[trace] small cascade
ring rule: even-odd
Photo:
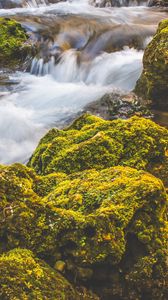
[[[33,7],[44,6],[49,4],[48,0],[26,0],[27,7],[28,6]]]

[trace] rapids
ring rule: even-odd
[[[61,128],[87,104],[102,97],[105,93],[114,91],[120,93],[128,92],[133,89],[142,69],[142,60],[144,48],[150,40],[160,20],[168,17],[166,12],[144,6],[136,6],[135,1],[129,2],[134,6],[124,7],[96,7],[85,0],[79,1],[75,0],[55,3],[48,3],[55,1],[33,0],[22,1],[24,6],[10,9],[0,9],[0,16],[12,17],[20,21],[29,32],[34,43],[38,45],[38,54],[30,59],[24,70],[10,74],[10,81],[16,84],[0,86],[0,163],[26,162],[35,148],[39,140],[49,128],[56,126]]]

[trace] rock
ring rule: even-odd
[[[92,277],[93,273],[92,269],[79,267],[77,269],[76,276],[77,274],[77,279],[79,280],[86,281],[90,280]]]
[[[32,49],[32,46],[28,40],[28,36],[25,31],[22,27],[20,23],[19,23],[14,20],[6,18],[0,18],[0,67],[9,67],[16,68],[22,63],[23,63],[27,55],[31,53]]]
[[[152,115],[146,107],[141,105],[141,104],[138,98],[134,93],[126,94],[127,95],[117,94],[112,93],[110,94],[106,94],[99,100],[93,102],[87,105],[83,110],[83,112],[87,112],[101,117],[107,120],[111,120],[120,118],[125,119],[129,118],[135,115],[150,118],[152,118]]]
[[[161,7],[168,7],[168,0],[149,0],[148,3],[149,8],[150,7],[154,6]]]
[[[97,286],[96,291],[107,299],[105,295],[110,293],[110,297],[124,295],[124,299],[131,299],[132,295],[137,299],[141,299],[144,294],[149,295],[151,299],[164,299],[166,287],[165,282],[166,278],[165,253],[166,244],[165,233],[165,223],[164,219],[166,206],[166,193],[161,181],[148,173],[127,167],[116,167],[104,169],[100,171],[90,170],[71,175],[59,183],[54,184],[51,190],[45,197],[41,197],[33,191],[38,177],[33,170],[21,165],[16,164],[8,167],[1,166],[0,179],[0,195],[1,199],[0,206],[1,211],[10,204],[13,211],[12,216],[0,215],[1,228],[0,232],[1,252],[17,247],[28,248],[46,261],[50,260],[51,264],[56,255],[61,257],[59,267],[64,268],[64,261],[72,263],[72,267],[68,269],[68,275],[72,281],[91,285],[93,289]],[[23,277],[26,269],[30,270],[29,265],[32,259],[26,259],[24,255],[23,260],[19,258],[19,262],[12,253],[13,261],[12,265],[16,273]],[[50,274],[48,279],[43,278],[43,283],[47,286],[45,290],[49,297],[50,289],[55,293],[60,293],[61,289],[53,289]],[[4,274],[5,267],[1,266],[5,280],[11,276],[8,263]],[[16,289],[21,295],[24,285],[18,285],[13,281],[12,292]],[[31,282],[35,278],[32,272],[30,282],[35,293],[36,291],[35,283],[37,282],[39,287],[40,281]],[[72,293],[69,299],[76,299],[70,286],[65,290]],[[51,296],[50,299],[59,299],[54,293],[55,298]],[[25,265],[20,267],[22,260]],[[36,267],[34,272],[40,268]],[[43,291],[44,286],[39,290]],[[10,299],[14,299],[13,294]],[[66,267],[64,271],[66,276]],[[26,278],[24,282],[28,283]]]
[[[168,110],[168,51],[168,20],[165,20],[160,23],[156,34],[145,50],[143,61],[143,70],[142,74],[140,78],[137,82],[135,89],[135,93],[140,96],[144,99],[152,100],[152,105],[158,109]]]
[[[70,283],[61,275],[49,266],[44,262],[35,257],[31,251],[24,249],[15,249],[0,256],[0,298],[3,299],[13,300],[14,299],[33,299],[31,300],[40,299],[49,299],[53,300],[57,299],[64,300],[75,300],[79,299],[74,289]]]
[[[155,168],[157,163],[164,163],[166,156],[165,151],[168,147],[168,131],[149,120],[135,117],[128,120],[106,121],[91,115],[85,114],[74,122],[70,127],[63,130],[51,129],[41,142],[30,161],[30,166],[42,173],[50,172],[50,174],[41,176],[36,174],[34,170],[19,164],[6,167],[0,166],[0,225],[0,249],[1,253],[17,247],[27,248],[57,269],[64,273],[74,284],[90,286],[103,299],[109,299],[122,297],[127,300],[132,299],[166,299],[166,226],[165,221],[167,202],[166,191],[161,180],[141,169]],[[10,207],[10,216],[3,213],[5,209]],[[58,169],[64,170],[65,173],[53,173]],[[56,161],[60,154],[60,160],[59,165]],[[48,168],[51,162],[53,168]]]
[[[119,7],[132,5],[136,6],[134,5],[139,5],[144,1],[138,0],[91,0],[89,1],[91,5],[93,5],[97,7]]]
[[[65,269],[66,265],[67,264],[63,261],[60,260],[56,262],[54,268],[55,269],[60,272],[63,273]]]
[[[68,174],[93,168],[97,169],[101,169],[118,165],[133,167],[139,169],[145,169],[151,163],[163,159],[165,155],[165,149],[168,139],[168,131],[152,122],[151,120],[140,118],[136,116],[126,120],[106,121],[98,117],[87,114],[85,114],[75,121],[71,126],[64,130],[51,129],[47,134],[40,142],[29,162],[29,166],[35,169],[40,174],[49,174],[53,172],[63,172]]]

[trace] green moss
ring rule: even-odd
[[[0,18],[0,66],[14,66],[25,59],[26,55],[30,52],[30,44],[28,44],[28,36],[25,31],[21,26],[22,25],[14,20],[6,18]]]
[[[100,118],[86,114],[73,123],[70,127],[65,130],[50,131],[41,141],[35,152],[30,160],[29,165],[35,169],[39,174],[49,174],[53,172],[64,172],[68,174],[92,168],[101,169],[117,165],[130,166],[139,169],[145,169],[151,163],[163,160],[167,146],[168,138],[168,131],[149,120],[137,117],[133,117],[128,120],[105,121]]]
[[[135,90],[137,94],[145,99],[153,100],[153,105],[158,107],[167,109],[168,105],[168,84],[167,86],[168,78],[168,24],[168,20],[163,20],[159,25],[157,32],[152,41],[150,42],[145,51],[143,61],[143,72],[140,78],[137,82]]]
[[[31,251],[23,249],[16,249],[11,251],[0,256],[0,299],[7,300],[25,300],[32,299],[36,300],[47,299],[74,300],[78,299],[77,295],[74,290],[70,283],[60,274],[51,268],[45,263],[43,261],[36,258]]]

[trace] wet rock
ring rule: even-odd
[[[144,2],[146,1],[136,0],[90,0],[90,4],[95,6],[98,7],[119,7],[135,5],[139,5],[142,3],[140,2]]]
[[[103,96],[100,100],[95,101],[86,106],[83,111],[86,112],[99,116],[107,120],[111,120],[120,118],[125,119],[129,118],[135,115],[149,118],[153,118],[151,113],[145,106],[141,105],[140,101],[137,96],[133,93],[127,94],[126,95],[111,93],[112,94],[107,94]]]
[[[149,8],[150,7],[154,6],[161,7],[168,7],[168,0],[149,0],[148,3]]]
[[[17,8],[26,6],[26,0],[0,0],[0,8],[9,9],[13,8]]]
[[[141,76],[137,83],[135,88],[135,92],[144,99],[152,100],[152,106],[158,108],[156,109],[161,109],[168,110],[168,83],[167,85],[168,79],[168,38],[168,20],[165,20],[160,23],[156,34],[151,42],[150,42],[145,51],[143,61],[143,71]]]

